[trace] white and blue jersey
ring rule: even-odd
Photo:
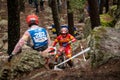
[[[35,49],[46,46],[47,44],[48,46],[48,41],[46,29],[44,28],[39,27],[37,28],[32,28],[27,31],[29,32],[34,45],[33,48]]]

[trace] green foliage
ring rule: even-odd
[[[84,19],[84,12],[85,4],[87,0],[69,0],[70,2],[71,9],[67,11],[72,12],[74,12],[76,15],[76,19],[80,20],[78,21],[83,21]]]
[[[113,18],[108,14],[104,14],[100,15],[100,17],[101,25],[105,27],[112,27],[113,25]]]
[[[110,8],[115,11],[117,9],[117,5],[113,5],[115,6],[111,6]]]
[[[73,12],[75,8],[76,10],[77,8],[77,10],[85,8],[84,7],[84,3],[85,5],[86,0],[70,0],[70,4],[72,8]]]
[[[113,5],[115,6],[110,6],[109,13],[107,14],[109,14],[113,17],[115,18],[116,15],[117,5]]]

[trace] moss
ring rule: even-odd
[[[113,5],[112,7],[111,5],[108,13],[109,14],[113,17],[115,17],[117,8],[117,5]]]
[[[100,21],[102,26],[107,27],[112,27],[114,25],[113,22],[113,18],[108,14],[104,14],[100,15]]]
[[[92,32],[92,40],[91,38],[92,43],[91,47],[94,48],[92,53],[90,57],[91,57],[92,61],[91,62],[91,66],[95,68],[96,67],[101,63],[102,59],[104,56],[102,52],[98,50],[102,47],[100,47],[101,43],[101,39],[102,40],[104,36],[107,31],[106,31],[105,27],[97,27],[99,28],[95,28]],[[99,55],[97,55],[94,53],[99,53]],[[90,42],[90,44],[91,44],[91,43]]]
[[[110,8],[115,11],[117,9],[117,5],[113,5],[115,6],[111,6]]]
[[[107,32],[105,28],[104,27],[100,27],[100,29],[99,27],[97,31],[100,33],[106,33]]]
[[[85,27],[84,25],[83,30],[84,38],[87,38],[91,32],[92,31],[91,27],[90,18],[87,18],[85,21]]]
[[[92,36],[98,36],[99,33],[99,36],[105,33],[106,33],[106,31],[104,27],[98,27],[100,28],[95,28],[92,32]]]
[[[97,54],[98,55],[94,54],[92,56],[92,60],[91,64],[92,68],[96,68],[100,66],[103,62],[104,54],[100,51],[96,52],[100,54],[99,55]]]
[[[119,19],[115,25],[115,29],[120,29],[120,21]]]

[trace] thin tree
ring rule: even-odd
[[[68,20],[68,24],[69,28],[68,26],[69,32],[72,36],[73,34],[74,36],[74,25],[73,12],[71,9],[70,1],[68,0],[67,1],[67,14],[68,18],[67,16]]]
[[[91,22],[92,29],[93,29],[98,26],[100,25],[100,20],[99,13],[98,4],[97,0],[88,0],[89,9],[89,13]],[[93,5],[93,3],[94,3],[94,4]]]
[[[107,13],[109,9],[109,0],[98,0],[100,1],[99,4],[99,13],[102,14],[103,13],[103,9],[105,6],[105,13]]]
[[[62,4],[61,0],[57,0],[58,12],[61,13],[62,9],[61,2]]]
[[[0,11],[2,6],[2,4],[1,6],[2,2],[1,0],[0,1],[1,5],[0,3]]]
[[[99,7],[98,5],[99,9],[99,13],[102,14],[103,12],[103,8],[105,4],[105,0],[100,0],[100,2],[98,2]]]
[[[113,5],[116,5],[119,0],[113,0]]]
[[[57,34],[58,35],[59,35],[60,25],[60,19],[57,5],[57,0],[50,0],[50,3],[49,3],[52,10],[52,14],[55,27]]]
[[[106,8],[105,12],[106,14],[109,10],[109,0],[106,0],[105,3],[105,10]]]
[[[119,9],[120,11],[120,0],[118,0],[117,3],[117,9]]]
[[[7,0],[8,15],[8,54],[10,55],[14,48],[20,37],[20,18],[19,9],[18,0]]]
[[[118,0],[117,3],[117,9],[115,15],[116,13],[115,18],[115,24],[117,22],[120,17],[120,0]]]

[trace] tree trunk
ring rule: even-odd
[[[105,12],[106,14],[109,10],[109,0],[106,0],[105,3],[105,10],[106,8]]]
[[[12,54],[11,53],[13,50],[20,37],[20,18],[19,9],[18,0],[9,0],[7,1],[8,15],[8,54]]]
[[[115,22],[119,21],[117,20],[120,19],[120,0],[118,0],[117,3],[117,8],[115,18]]]
[[[71,1],[67,0],[67,10],[68,20],[68,24],[69,28],[68,26],[69,32],[72,36],[73,34],[74,36],[74,26],[73,13],[71,10],[70,2]]]
[[[2,5],[1,5],[2,3],[3,4],[1,0],[0,0],[0,4],[1,2],[0,6],[0,11],[2,8],[1,9]]]
[[[118,0],[117,5],[117,9],[119,9],[120,11],[120,0]]]
[[[103,9],[105,2],[104,0],[100,0],[99,12],[101,15],[103,13]]]
[[[62,11],[61,0],[57,0],[58,12],[61,13]]]
[[[55,26],[55,27],[57,34],[58,35],[59,35],[60,25],[60,20],[58,12],[57,1],[58,0],[51,0],[51,5],[50,3],[51,6],[53,18]]]
[[[89,9],[89,15],[90,15],[92,30],[95,26],[96,27],[100,25],[100,20],[99,13],[98,4],[97,0],[88,0],[89,7],[90,11]],[[93,5],[93,3],[94,3],[94,4]]]
[[[118,3],[116,2],[120,0],[118,0],[113,0],[113,5],[116,5]]]

